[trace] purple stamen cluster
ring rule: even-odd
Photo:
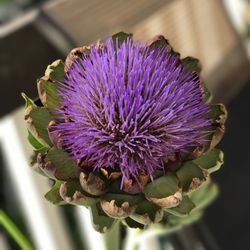
[[[91,46],[89,55],[85,55],[72,65],[67,73],[65,82],[61,84],[59,92],[62,107],[59,111],[60,116],[66,120],[56,125],[55,129],[61,134],[63,146],[74,159],[91,162],[94,171],[102,167],[112,169],[120,168],[124,178],[137,178],[141,173],[151,176],[154,170],[164,168],[163,161],[179,152],[187,152],[190,148],[203,146],[206,142],[205,137],[211,122],[207,117],[209,109],[208,105],[204,104],[199,75],[195,72],[187,71],[181,63],[179,56],[170,54],[166,48],[154,48],[138,43],[133,43],[129,38],[118,47],[112,40],[108,39],[104,46]]]

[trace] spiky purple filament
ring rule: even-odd
[[[91,47],[89,56],[83,56],[79,62],[73,64],[66,76],[66,82],[60,86],[61,105],[64,107],[59,110],[60,116],[69,118],[67,122],[57,124],[56,129],[61,133],[64,147],[75,159],[82,159],[92,162],[94,170],[101,167],[112,168],[119,167],[125,178],[137,178],[139,174],[151,175],[153,171],[163,167],[163,159],[176,153],[185,151],[192,147],[205,145],[205,136],[210,122],[207,117],[209,108],[202,100],[201,85],[199,77],[196,73],[185,70],[178,56],[170,55],[166,49],[151,49],[138,43],[133,44],[129,39],[116,49],[112,40],[108,39],[105,46],[101,48]]]

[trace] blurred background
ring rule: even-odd
[[[222,102],[226,104],[229,112],[229,118],[226,125],[227,129],[225,136],[220,145],[225,154],[225,163],[222,170],[212,175],[220,187],[221,192],[219,198],[208,208],[203,220],[170,237],[152,238],[141,244],[141,249],[174,249],[201,250],[205,249],[250,250],[250,155],[248,151],[250,135],[250,1],[246,0],[126,0],[46,0],[0,0],[0,174],[0,206],[31,241],[35,249],[48,250],[69,250],[74,249],[99,250],[104,249],[101,237],[91,228],[87,210],[83,208],[63,207],[56,207],[48,203],[43,197],[49,185],[46,179],[30,171],[28,164],[31,149],[26,140],[27,133],[23,119],[23,101],[19,95],[23,91],[32,98],[37,98],[36,80],[43,75],[47,65],[58,58],[64,58],[72,48],[90,43],[119,31],[134,33],[134,40],[147,40],[158,34],[164,35],[182,56],[191,56],[199,58],[203,67],[202,75],[208,87],[214,95],[214,102]],[[0,250],[20,249],[0,225]]]

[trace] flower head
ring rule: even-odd
[[[26,104],[25,117],[28,128],[28,139],[34,150],[32,161],[33,168],[54,181],[54,185],[45,195],[46,199],[55,204],[68,204],[81,205],[89,208],[94,228],[103,233],[118,221],[133,228],[146,228],[153,223],[162,223],[162,229],[172,231],[187,223],[191,223],[199,218],[204,207],[216,197],[217,189],[209,177],[211,173],[219,169],[223,162],[223,152],[215,147],[223,136],[227,112],[223,104],[210,104],[211,96],[199,77],[200,67],[197,59],[190,57],[182,59],[172,48],[164,37],[160,36],[148,44],[132,43],[132,35],[120,32],[103,42],[92,46],[73,49],[64,62],[59,59],[48,66],[43,77],[38,80],[38,90],[41,103],[36,104],[23,93]]]
[[[94,169],[104,168],[109,169],[120,169],[124,178],[136,178],[141,174],[151,175],[155,170],[164,168],[164,162],[167,158],[183,152],[187,152],[192,148],[204,146],[208,128],[211,123],[208,117],[209,106],[203,102],[203,95],[200,78],[198,74],[185,68],[178,55],[173,54],[164,48],[155,48],[139,43],[134,43],[129,37],[118,47],[118,40],[107,39],[105,43],[99,46],[91,46],[88,54],[83,54],[81,58],[73,63],[67,73],[65,81],[59,87],[60,105],[58,112],[60,118],[64,118],[64,122],[58,123],[55,128],[61,135],[62,144],[65,150],[75,159],[90,162]]]

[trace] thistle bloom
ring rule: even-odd
[[[206,143],[205,136],[207,135],[208,127],[211,123],[208,117],[209,106],[203,102],[203,96],[200,77],[197,73],[185,69],[178,56],[170,53],[164,48],[151,48],[138,42],[133,44],[130,38],[129,38],[118,47],[117,42],[109,38],[106,42],[106,46],[91,46],[88,55],[84,54],[78,61],[73,64],[67,73],[65,82],[60,86],[59,94],[61,98],[61,107],[58,111],[61,118],[67,117],[66,121],[58,124],[55,128],[61,135],[63,146],[74,159],[91,162],[94,169],[105,168],[119,168],[126,179],[136,178],[141,174],[151,176],[155,170],[164,168],[164,161],[169,157],[173,157],[176,153],[187,152],[191,148],[202,147]]]
[[[81,47],[72,50],[65,61],[57,60],[47,67],[45,74],[38,82],[38,91],[42,106],[38,106],[24,94],[23,96],[26,102],[25,117],[29,130],[28,139],[34,150],[32,167],[54,181],[54,185],[45,195],[46,199],[56,205],[68,204],[81,205],[89,208],[94,228],[100,232],[105,232],[119,220],[130,227],[143,229],[154,223],[161,223],[163,232],[171,231],[200,218],[203,210],[217,195],[216,185],[208,178],[211,173],[219,169],[223,162],[223,152],[215,148],[222,137],[227,113],[223,104],[211,104],[208,92],[201,80],[198,60],[190,57],[182,59],[171,47],[165,38],[161,36],[148,44],[133,43],[131,35],[121,32],[100,43],[89,47]]]

